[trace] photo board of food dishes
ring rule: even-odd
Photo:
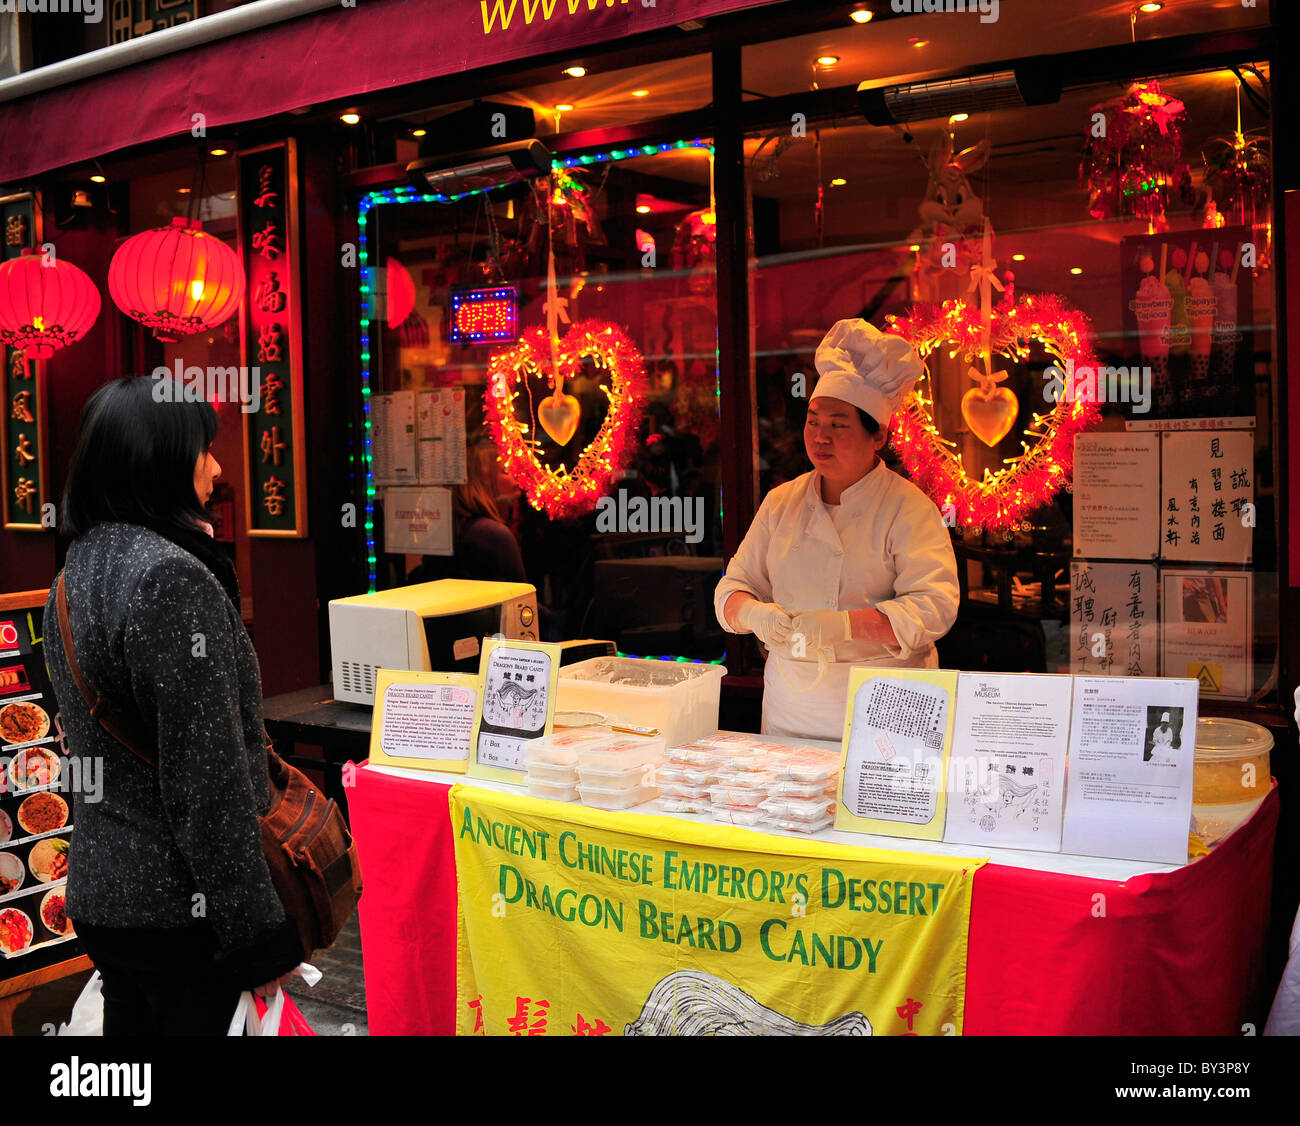
[[[85,787],[80,763],[69,759],[58,706],[52,692],[44,660],[43,604],[0,609],[0,982],[64,961],[80,953],[67,914],[65,896],[75,790]]]

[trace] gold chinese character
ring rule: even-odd
[[[278,206],[278,194],[272,189],[273,169],[268,165],[264,165],[259,168],[258,175],[258,195],[253,201],[254,206],[261,208],[274,208]]]
[[[32,378],[31,370],[25,362],[23,349],[15,349],[10,358],[10,369],[11,377],[15,380],[28,380]]]
[[[282,249],[281,237],[278,226],[272,221],[268,220],[265,226],[260,230],[253,233],[251,242],[254,249],[265,259],[273,261],[279,257]]]
[[[30,409],[32,393],[29,389],[17,393],[12,400],[12,418],[22,422],[31,422],[35,421]]]
[[[34,482],[26,477],[19,477],[14,492],[16,503],[29,514],[33,514],[33,501],[37,492]]]
[[[268,414],[281,415],[281,409],[278,399],[278,392],[283,388],[283,384],[272,371],[261,384],[261,391],[265,412]]]
[[[14,214],[8,218],[5,234],[5,244],[9,247],[23,247],[27,246],[28,228],[26,215]]]
[[[273,322],[262,327],[259,331],[257,358],[258,363],[275,363],[281,361],[281,327],[279,322]]]
[[[276,272],[272,271],[258,283],[254,293],[254,300],[258,308],[264,312],[277,313],[286,309],[287,295],[281,288]]]
[[[285,510],[286,499],[283,492],[285,483],[273,475],[262,487],[265,494],[264,506],[268,514],[273,517],[281,516]]]
[[[269,462],[278,467],[282,461],[282,451],[287,444],[280,440],[280,426],[273,426],[267,430],[263,432],[260,441],[260,447],[262,451],[262,464]]]
[[[31,445],[29,435],[23,434],[19,436],[15,451],[18,462],[21,467],[34,462],[37,456],[31,452]]]

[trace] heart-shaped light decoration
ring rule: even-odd
[[[991,448],[996,446],[1010,431],[1019,413],[1019,400],[1009,388],[995,386],[1008,378],[1006,371],[987,374],[972,366],[967,373],[968,377],[976,381],[977,386],[967,391],[962,400],[961,407],[962,415],[970,429],[979,439]]]
[[[529,330],[514,347],[491,355],[484,398],[486,420],[506,473],[524,492],[530,504],[554,518],[569,518],[590,512],[609,487],[615,474],[628,463],[644,400],[645,377],[641,355],[621,331],[609,323],[586,321],[572,325],[558,344],[558,371],[551,371],[551,340],[542,326]],[[598,384],[610,399],[608,412],[592,442],[583,449],[573,470],[549,468],[537,459],[536,440],[529,433],[529,424],[518,419],[514,405],[517,394],[530,377],[545,378],[557,389],[579,374],[586,359],[608,375],[608,382]],[[552,434],[538,407],[539,423],[560,445],[567,444],[575,432],[579,415],[576,400],[560,391],[542,400],[562,416],[550,415],[551,423],[570,422],[566,400],[572,400],[572,428],[562,443],[563,428]]]
[[[1033,413],[1020,456],[1007,459],[1005,468],[971,481],[952,442],[940,436],[932,414],[933,401],[928,371],[891,419],[891,437],[910,478],[961,528],[969,530],[1009,530],[1023,523],[1030,512],[1070,485],[1074,437],[1099,421],[1100,411],[1091,399],[1056,397],[1050,409]],[[1033,295],[992,309],[990,325],[984,325],[980,309],[961,300],[913,307],[906,317],[888,317],[888,329],[912,343],[923,360],[941,347],[968,361],[984,353],[986,329],[989,352],[1019,363],[1029,357],[1031,344],[1039,344],[1063,371],[1071,360],[1076,368],[1097,365],[1090,321],[1057,295]],[[1011,407],[1001,396],[985,397],[976,387],[963,398],[963,415],[981,440],[988,441]],[[980,400],[973,420],[966,404]],[[1054,384],[1045,378],[1045,394]]]
[[[558,446],[565,446],[570,442],[577,431],[580,419],[580,405],[577,397],[557,391],[542,400],[538,405],[537,412],[539,425]]]

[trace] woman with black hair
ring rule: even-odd
[[[223,1034],[243,989],[271,993],[304,957],[296,926],[286,917],[262,852],[260,823],[270,801],[259,665],[242,620],[235,568],[209,535],[204,508],[221,469],[210,451],[218,420],[209,403],[158,401],[153,377],[117,379],[98,389],[85,406],[63,498],[61,531],[72,538],[62,573],[72,637],[47,628],[46,657],[73,755],[100,760],[103,780],[101,801],[77,793],[67,889],[67,912],[103,980],[105,1035]],[[152,767],[110,736],[91,713],[70,671],[64,644],[71,644],[85,682],[119,714],[146,734],[158,764]],[[57,622],[56,581],[46,607],[46,623]]]

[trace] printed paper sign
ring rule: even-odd
[[[407,553],[451,556],[454,552],[453,537],[452,490],[437,487],[423,488],[390,488],[384,491],[385,551],[391,553]]]
[[[1186,864],[1191,817],[1198,692],[1197,681],[1181,679],[1075,677],[1066,804],[1062,850],[1069,853],[1177,864]]]
[[[1161,556],[1165,560],[1250,564],[1253,555],[1254,513],[1254,437],[1252,431],[1226,431],[1220,432],[1164,433],[1162,437]]]
[[[946,789],[942,786],[951,736],[957,672],[940,670],[855,668],[850,673],[841,783],[841,799],[835,827],[854,831],[939,840],[943,833]]]
[[[476,739],[476,750],[468,771],[470,775],[518,783],[524,770],[525,742],[551,732],[555,701],[556,681],[561,658],[560,646],[556,644],[485,638],[480,667],[482,684],[481,720]]]
[[[417,391],[418,478],[422,484],[465,484],[467,479],[466,452],[465,393],[462,387]]]
[[[1058,851],[1060,847],[1072,686],[1069,676],[959,673],[956,718],[948,773],[950,794],[944,841],[992,847]]]
[[[1074,449],[1074,553],[1081,558],[1098,559],[1117,558],[1144,559],[1155,558],[1159,550],[1159,448],[1157,435],[1129,433],[1093,433],[1076,435]]]
[[[1161,569],[1163,615],[1162,634],[1162,671],[1168,675],[1186,676],[1199,682],[1202,695],[1230,699],[1248,699],[1253,688],[1252,636],[1253,574],[1240,572]]]
[[[371,762],[461,773],[465,771],[474,739],[479,709],[480,685],[478,676],[464,673],[380,669],[377,674],[370,752]]]
[[[1092,563],[1076,560],[1071,562],[1070,607],[1071,638],[1070,643],[1071,672],[1077,675],[1119,675],[1135,677],[1154,675],[1159,671],[1157,663],[1158,628],[1156,567],[1143,564]]]
[[[371,431],[370,435],[373,474],[376,485],[417,484],[415,408],[415,394],[412,390],[372,396],[370,404]]]

